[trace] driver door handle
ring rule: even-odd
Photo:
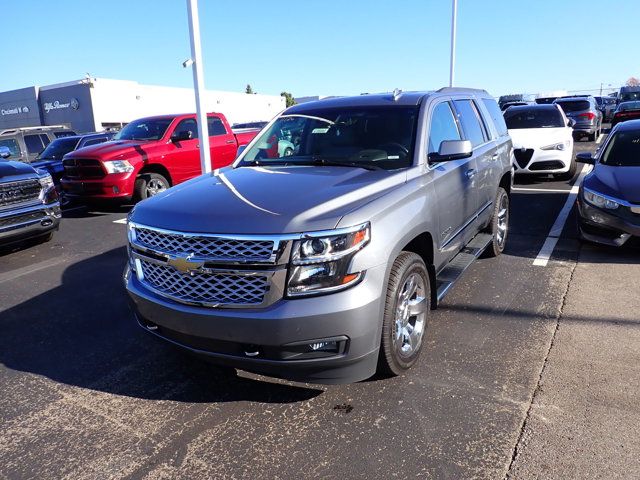
[[[465,172],[467,178],[471,179],[472,178],[476,175],[476,170],[474,169],[470,169]]]
[[[228,140],[227,139],[226,144],[234,144],[235,142],[235,140]]]
[[[492,161],[495,161],[499,159],[499,155],[498,153],[494,153],[491,158]]]

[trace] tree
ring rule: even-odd
[[[636,77],[631,77],[627,80],[626,85],[627,86],[640,86],[640,79],[639,79]]]
[[[247,84],[246,86],[245,93],[248,94],[254,94],[254,92],[250,84]]]
[[[296,104],[292,94],[288,92],[284,91],[280,93],[280,95],[285,98],[287,108],[291,106]]]

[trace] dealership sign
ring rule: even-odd
[[[25,113],[29,113],[30,109],[26,106],[19,106],[17,107],[4,109],[4,108],[0,110],[0,114],[3,116],[8,115],[13,115]]]
[[[64,103],[57,100],[50,102],[45,102],[44,107],[45,113],[49,113],[51,110],[66,109],[70,108],[76,111],[79,107],[79,103],[76,98],[72,98],[69,103]]]

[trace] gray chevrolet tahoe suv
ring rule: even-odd
[[[377,371],[396,376],[417,362],[431,311],[463,272],[483,252],[493,257],[503,251],[508,232],[512,145],[500,110],[494,99],[484,90],[446,88],[436,91],[383,94],[321,100],[290,107],[266,126],[231,166],[197,177],[137,205],[128,218],[129,261],[123,277],[139,324],[149,332],[221,364],[278,377],[321,383],[342,383],[366,379]],[[280,157],[278,143],[281,137],[295,138],[293,155]]]

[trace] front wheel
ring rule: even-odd
[[[424,332],[426,328],[431,296],[429,276],[426,265],[420,256],[411,252],[401,252],[394,262],[390,273],[386,296],[382,330],[381,347],[378,365],[378,371],[383,374],[394,376],[398,375],[410,368],[416,363],[422,348]]]
[[[492,235],[491,243],[487,247],[484,253],[485,257],[496,257],[504,251],[508,234],[509,222],[509,215],[510,203],[508,193],[500,186],[497,193],[492,218],[486,232]]]
[[[167,190],[170,186],[169,182],[163,175],[156,173],[144,173],[139,175],[135,183],[135,200],[140,201],[151,197],[163,191]]]

